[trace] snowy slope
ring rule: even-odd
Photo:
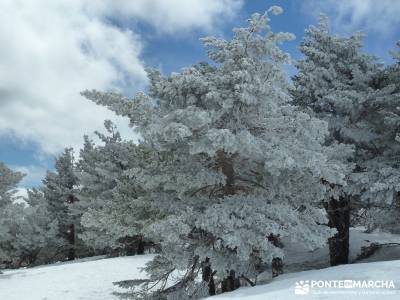
[[[0,276],[0,300],[99,300],[118,299],[110,293],[118,289],[111,284],[116,281],[135,278],[144,278],[139,270],[151,257],[150,255],[142,256],[81,261],[12,271],[7,271]],[[250,288],[242,288],[234,292],[213,297],[208,299],[257,300],[272,299],[276,300],[285,299],[289,300],[308,299],[369,299],[390,300],[400,299],[400,260],[394,261],[355,264],[282,275],[268,284]],[[334,294],[328,295],[319,294],[299,295],[294,294],[295,282],[302,280],[348,280],[393,280],[396,289],[379,290],[379,294],[371,295],[337,294],[338,290],[333,290]],[[381,292],[392,293],[387,295]]]
[[[376,300],[400,300],[400,260],[393,261],[353,264],[327,268],[326,269],[316,270],[286,274],[278,277],[268,284],[258,286],[251,288],[242,288],[236,291],[214,297],[207,298],[207,300],[264,300],[268,299],[275,300],[299,300],[301,299],[312,300],[316,299],[321,300],[334,300],[338,299],[343,300],[361,299]],[[323,280],[393,280],[395,289],[364,289],[361,291],[354,289],[310,289],[310,293],[306,295],[296,295],[295,290],[296,282],[302,281]],[[325,294],[313,294],[315,293],[328,292]]]
[[[152,255],[144,255],[142,256],[124,257],[108,259],[86,260],[76,261],[72,263],[63,263],[26,269],[10,270],[5,271],[4,274],[0,274],[0,300],[98,300],[119,299],[110,294],[117,289],[111,283],[118,281],[135,278],[142,278],[139,268],[143,267],[145,263],[151,259]]]
[[[104,257],[98,257],[26,269],[7,270],[0,274],[0,300],[114,300],[119,298],[112,295],[113,291],[121,290],[111,284],[117,281],[146,277],[140,270],[153,255],[138,256],[104,259]],[[344,280],[348,279],[357,280],[394,280],[396,289],[400,289],[400,247],[394,247],[380,250],[370,258],[362,261],[389,260],[393,261],[356,264],[282,275],[265,285],[261,285],[254,288],[242,288],[235,292],[218,296],[210,299],[262,300],[267,299],[275,300],[284,299],[377,299],[381,300],[392,299],[400,300],[400,292],[396,290],[397,294],[387,295],[378,294],[364,296],[335,294],[329,295],[294,295],[294,289],[296,281],[305,280]],[[328,250],[324,248],[313,252],[308,251],[297,246],[287,248],[296,250],[288,253],[285,259],[285,272],[294,272],[301,268],[309,269],[313,266],[325,267],[328,261]],[[383,233],[363,233],[361,229],[352,229],[351,236],[351,260],[355,258],[359,252],[360,248],[373,242],[383,243],[394,242],[400,242],[400,236]],[[265,279],[270,282],[270,277]]]

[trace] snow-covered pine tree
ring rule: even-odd
[[[398,221],[400,217],[400,104],[400,51],[391,53],[395,61],[392,65],[389,65],[375,76],[372,86],[379,91],[371,109],[373,118],[370,118],[374,126],[375,132],[377,136],[373,144],[375,148],[363,165],[365,174],[369,176],[367,181],[364,177],[358,176],[354,179],[357,186],[363,192],[362,197],[367,217],[367,224],[369,231],[377,228],[399,233],[400,229]],[[400,48],[400,41],[396,44]]]
[[[73,156],[73,148],[66,148],[63,153],[56,158],[55,163],[55,172],[48,171],[43,183],[44,185],[43,190],[45,199],[47,203],[48,210],[54,219],[58,222],[59,230],[59,237],[63,239],[64,241],[63,245],[60,245],[61,250],[69,260],[75,259],[76,226],[78,225],[75,215],[71,213],[70,209],[71,205],[77,201],[76,193],[76,189],[78,185],[78,180],[75,173],[74,157]]]
[[[39,189],[34,188],[28,190],[28,195],[25,200],[27,204],[16,219],[17,223],[16,240],[15,253],[18,258],[17,266],[49,262],[54,254],[54,250],[59,242],[57,241],[58,223],[49,212],[47,206],[47,202],[45,201],[43,192]]]
[[[0,209],[12,203],[13,201],[13,196],[15,195],[17,186],[24,176],[21,172],[16,172],[7,167],[4,163],[0,161]]]
[[[389,200],[384,190],[378,191],[380,178],[386,178],[382,173],[394,162],[382,158],[388,144],[393,145],[393,137],[385,134],[381,127],[389,111],[380,107],[386,107],[385,100],[392,93],[390,86],[382,87],[377,86],[377,77],[382,71],[382,66],[376,63],[375,58],[362,53],[362,35],[358,33],[346,38],[330,34],[326,17],[321,15],[319,27],[311,26],[306,31],[305,37],[300,46],[300,51],[306,56],[295,64],[300,72],[293,78],[294,88],[293,92],[295,103],[301,106],[312,109],[318,117],[328,122],[330,134],[327,143],[346,143],[355,147],[354,155],[350,159],[354,166],[353,173],[347,178],[351,184],[343,187],[335,187],[340,195],[339,199],[332,198],[327,204],[327,211],[330,218],[330,225],[338,230],[337,234],[329,239],[331,264],[335,265],[348,262],[350,211],[351,207],[370,206],[372,201],[374,206],[382,205],[382,199]]]
[[[156,152],[159,158],[157,168],[130,169],[131,176],[143,181],[143,187],[149,191],[144,199],[159,210],[159,216],[146,232],[152,239],[161,244],[162,252],[146,266],[151,279],[144,281],[134,281],[142,287],[132,294],[137,299],[191,299],[236,288],[242,280],[254,283],[257,276],[275,257],[283,257],[283,249],[268,240],[269,235],[292,238],[312,248],[323,245],[333,231],[323,224],[327,221],[324,212],[316,207],[326,195],[325,181],[335,186],[345,184],[346,166],[339,158],[350,149],[333,143],[329,148],[323,144],[328,133],[327,123],[312,117],[291,104],[287,80],[282,65],[290,61],[289,56],[277,47],[281,43],[294,38],[290,33],[273,33],[269,25],[269,15],[253,14],[247,28],[234,29],[234,37],[229,41],[211,37],[202,40],[209,49],[208,54],[213,63],[201,63],[167,77],[154,70],[147,71],[150,81],[149,96],[141,93],[132,99],[113,93],[87,91],[82,94],[93,101],[129,118],[142,138],[142,145]],[[281,13],[281,8],[273,7],[268,11],[273,14]]]
[[[21,201],[16,199],[14,195],[16,187],[24,175],[19,172],[15,172],[0,162],[0,264],[5,263],[10,267],[18,267],[35,263],[40,252],[42,262],[47,262],[48,257],[46,252],[56,241],[56,235],[57,223],[48,212],[43,193],[37,189],[28,190],[28,196]]]
[[[16,259],[16,255],[15,251],[16,247],[16,243],[17,221],[21,214],[19,213],[23,211],[24,205],[22,204],[14,203],[14,197],[17,185],[22,179],[24,175],[20,172],[16,172],[7,167],[3,162],[0,162],[0,269],[2,264],[10,264]]]
[[[148,214],[135,205],[138,197],[141,193],[141,188],[133,183],[135,179],[129,176],[129,169],[138,167],[146,161],[146,155],[141,146],[137,146],[132,142],[122,140],[116,128],[110,121],[106,121],[105,125],[108,135],[96,133],[102,144],[96,145],[86,137],[84,146],[80,154],[80,158],[77,164],[77,168],[80,185],[78,197],[80,201],[76,203],[77,211],[84,212],[81,221],[84,227],[82,238],[87,244],[98,250],[121,248],[128,255],[136,253],[143,254],[144,240],[142,233],[142,219],[149,220]]]

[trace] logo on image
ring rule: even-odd
[[[309,280],[304,280],[306,281],[301,280],[295,283],[295,294],[300,295],[304,295],[309,294],[310,291],[310,287]]]

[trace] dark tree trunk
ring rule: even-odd
[[[331,266],[334,266],[348,263],[349,249],[349,238],[350,216],[350,205],[348,196],[338,200],[332,199],[327,203],[326,202],[325,206],[328,216],[329,221],[328,225],[332,228],[336,228],[337,232],[334,236],[328,239],[330,256],[330,262]]]
[[[67,233],[67,238],[69,246],[68,255],[68,260],[70,261],[75,259],[75,228],[74,224],[72,224],[68,226]]]
[[[221,283],[221,292],[223,293],[228,292],[230,291],[228,285],[228,278],[225,278]]]
[[[225,185],[223,191],[223,196],[233,195],[237,193],[237,190],[235,186],[235,171],[233,162],[232,157],[228,157],[226,153],[222,150],[219,150],[216,152],[217,164],[220,169],[225,176]],[[232,291],[240,287],[240,278],[236,277],[235,270],[231,270],[226,278],[222,281],[221,285],[221,289],[222,293]]]
[[[36,262],[36,261],[41,250],[42,249],[37,249],[39,250],[34,251],[30,254],[28,256],[28,261],[29,265],[31,265]]]
[[[211,273],[211,275],[208,286],[209,288],[209,295],[211,296],[216,295],[216,289],[213,275]]]
[[[144,242],[142,237],[139,237],[137,245],[137,249],[136,253],[139,255],[140,255],[144,254],[145,250],[145,242]]]
[[[282,258],[278,257],[274,257],[272,260],[271,264],[272,274],[272,278],[276,277],[282,274],[283,274],[283,263]],[[274,246],[279,248],[283,248],[283,243],[281,242],[280,235],[276,235],[271,233],[271,234],[267,236],[268,241],[274,245]]]
[[[223,280],[222,283],[221,289],[223,293],[233,291],[240,287],[240,280],[236,275],[234,270],[231,270],[228,277]]]
[[[67,228],[67,239],[69,248],[68,251],[68,260],[71,261],[75,259],[75,226],[72,222]],[[72,194],[68,196],[67,203],[72,205],[74,203],[78,200]]]
[[[125,255],[130,256],[141,254],[144,254],[145,248],[145,241],[144,241],[142,236],[139,235],[135,236],[126,236],[117,240],[119,243],[123,244],[122,251]]]
[[[283,262],[281,258],[279,257],[274,257],[272,260],[271,269],[272,267],[272,278],[274,278],[282,274],[283,274]]]
[[[131,256],[135,255],[137,251],[136,252],[136,247],[133,245],[130,244],[126,246],[125,252],[127,256]]]
[[[214,278],[213,277],[214,275],[212,271],[211,264],[209,258],[206,258],[202,265],[202,279],[203,281],[208,283],[209,293],[210,297],[211,296],[216,294]]]
[[[228,195],[234,195],[236,191],[235,190],[235,172],[233,162],[231,158],[227,157],[226,153],[222,150],[218,150],[216,154],[217,154],[217,161],[218,165],[221,169],[222,172],[225,176],[225,183],[223,195],[225,196]]]

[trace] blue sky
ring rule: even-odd
[[[234,26],[244,26],[247,18],[254,12],[263,12],[273,5],[280,5],[284,10],[284,14],[272,18],[273,31],[287,31],[295,34],[297,39],[281,46],[296,59],[301,57],[297,49],[306,27],[316,23],[316,18],[321,11],[330,16],[332,32],[346,34],[360,30],[366,34],[365,45],[366,52],[381,57],[383,62],[390,62],[389,50],[394,49],[395,42],[400,38],[400,0],[380,0],[378,7],[373,0],[327,0],[323,1],[267,0],[140,0],[130,1],[126,0],[93,2],[88,0],[70,1],[57,1],[56,5],[50,0],[34,1],[19,1],[5,0],[0,4],[0,16],[4,25],[0,31],[0,40],[4,46],[0,51],[0,63],[3,67],[0,76],[0,160],[14,168],[29,174],[20,186],[27,187],[39,185],[46,169],[51,169],[55,155],[68,146],[79,147],[82,135],[102,128],[102,121],[109,118],[116,122],[126,138],[132,135],[124,120],[116,117],[102,108],[97,108],[79,95],[79,90],[94,88],[104,90],[115,89],[130,95],[146,87],[144,68],[149,66],[159,68],[166,74],[179,70],[183,67],[207,59],[199,38],[208,35],[215,35],[230,38]],[[288,67],[289,76],[295,72],[294,68]]]

